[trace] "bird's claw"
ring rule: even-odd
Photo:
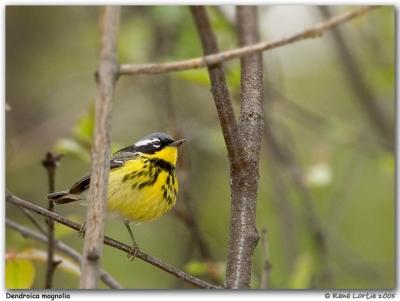
[[[85,236],[86,227],[86,223],[84,223],[81,227],[79,231],[79,237],[84,238]]]
[[[135,259],[139,251],[140,251],[138,246],[137,244],[133,244],[130,250],[127,255],[128,259],[132,261]]]

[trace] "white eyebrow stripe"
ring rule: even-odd
[[[154,139],[148,139],[142,140],[136,143],[135,146],[138,147],[136,146],[141,146],[150,144],[154,142],[160,142],[160,139],[156,138],[152,138]]]

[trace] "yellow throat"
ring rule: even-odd
[[[161,150],[153,154],[144,154],[145,157],[150,158],[156,158],[164,160],[170,163],[174,166],[176,165],[178,155],[176,147],[167,146]]]

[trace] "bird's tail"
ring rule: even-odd
[[[57,204],[64,204],[81,200],[81,198],[80,196],[76,194],[72,194],[68,191],[59,191],[61,192],[57,192],[51,193],[47,196],[50,201],[52,201]]]

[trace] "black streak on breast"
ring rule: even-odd
[[[170,193],[173,192],[176,194],[174,186],[175,182],[175,167],[170,163],[162,159],[154,158],[144,160],[143,169],[124,175],[121,181],[123,184],[129,180],[138,179],[137,182],[133,183],[131,188],[141,190],[146,187],[150,187],[154,185],[158,178],[161,171],[165,171],[168,174],[166,182],[161,188],[163,191],[163,195],[164,199],[170,204],[172,203],[172,199]],[[139,180],[142,176],[142,181]]]

